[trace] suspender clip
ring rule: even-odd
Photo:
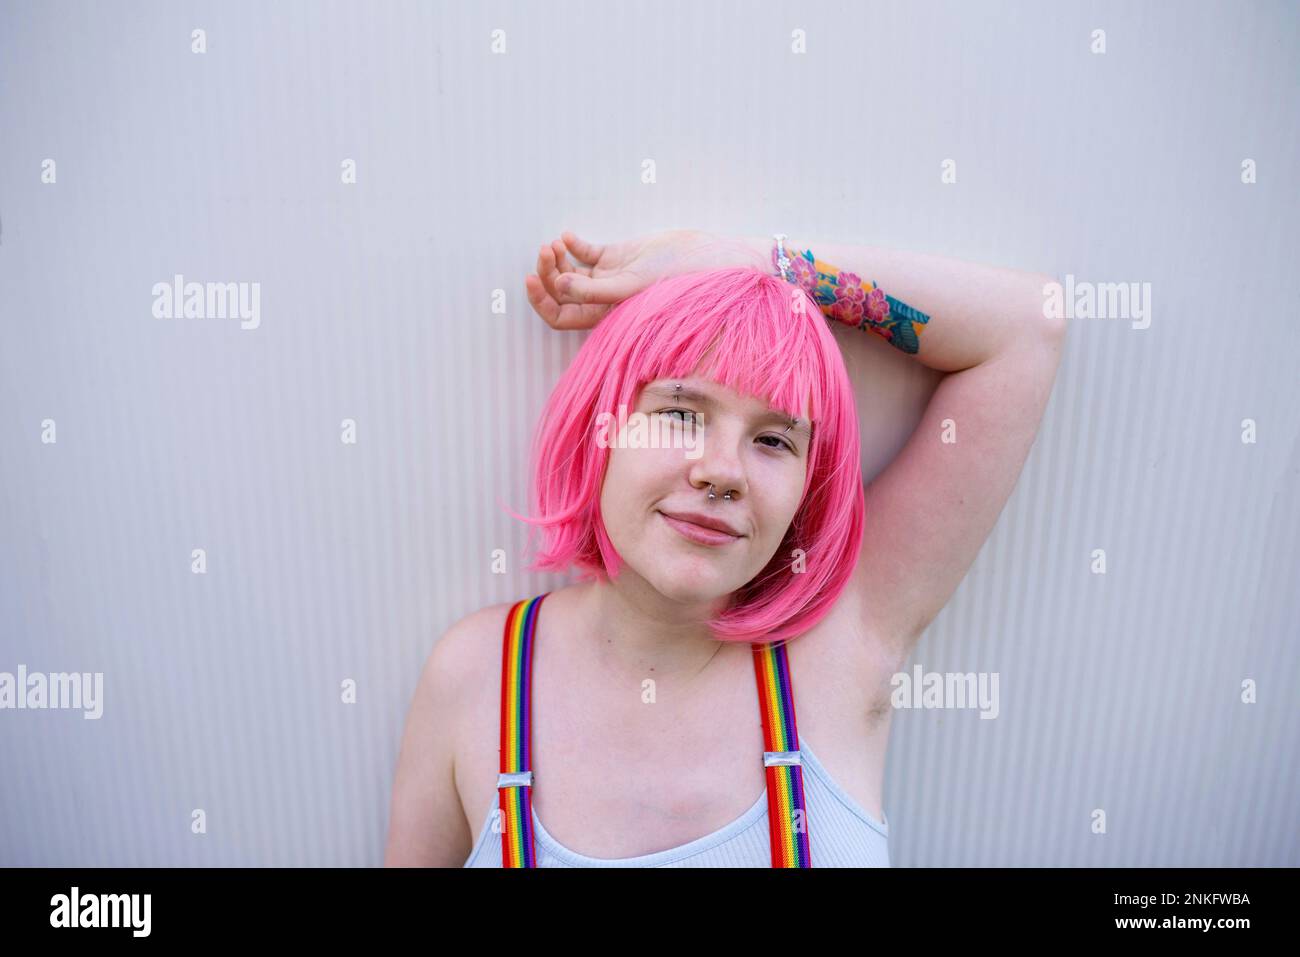
[[[797,750],[795,751],[771,752],[764,751],[764,768],[777,765],[790,765],[801,766],[801,752]]]
[[[507,773],[500,773],[498,779],[498,789],[509,787],[522,786],[531,787],[533,782],[533,775],[531,771]]]

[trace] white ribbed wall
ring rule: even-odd
[[[560,579],[489,572],[493,548],[521,549],[525,531],[495,504],[525,505],[524,463],[535,413],[582,338],[549,330],[527,307],[522,286],[539,244],[566,228],[610,240],[675,226],[898,246],[1101,282],[1151,282],[1153,321],[1073,320],[1052,404],[1018,487],[969,576],[921,642],[913,661],[928,670],[1000,673],[1001,717],[951,711],[896,713],[885,797],[895,865],[1297,865],[1300,471],[1297,148],[1299,12],[1292,3],[675,3],[5,3],[0,19],[0,670],[104,672],[104,717],[91,722],[69,711],[0,711],[0,865],[378,865],[399,734],[419,668],[437,634],[469,610],[553,588]],[[857,355],[873,472],[899,447],[934,378],[877,342]],[[261,283],[261,325],[151,317],[152,285],[172,277]],[[207,575],[190,573],[191,548],[207,549]],[[191,809],[207,811],[208,834],[190,834]],[[1090,573],[1092,549],[1106,549],[1108,574]],[[358,444],[339,441],[343,418],[357,420]],[[357,161],[358,183],[340,184],[343,159]],[[1106,30],[1107,53],[1088,52],[1093,29]],[[1256,160],[1258,183],[1239,181],[1243,158]],[[1091,833],[1092,809],[1106,809],[1107,834]],[[357,704],[338,701],[345,678],[357,681]],[[792,30],[806,30],[807,54],[790,53]],[[644,158],[656,160],[657,184],[639,182]],[[193,28],[206,29],[207,53],[190,52]],[[958,184],[939,182],[946,158],[957,161]],[[1257,443],[1240,442],[1244,418],[1257,421]],[[506,290],[507,314],[491,312],[492,290]],[[1257,703],[1240,702],[1245,678],[1258,682]],[[57,443],[39,441],[45,418],[57,422]],[[57,182],[40,182],[44,159],[57,161]],[[490,53],[494,29],[505,30],[507,53]]]

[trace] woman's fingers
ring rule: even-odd
[[[559,304],[549,295],[537,275],[529,274],[525,278],[525,283],[527,298],[534,309],[552,328],[558,328],[558,324],[560,309]]]
[[[559,283],[560,277],[573,274],[589,277],[592,271],[590,267],[571,265],[567,258],[567,247],[563,240],[557,239],[540,247],[537,268],[537,274],[549,294],[559,303],[570,303],[576,301],[566,296]]]
[[[549,296],[560,302],[563,298],[556,285],[560,272],[553,244],[543,244],[539,257],[537,274]]]
[[[571,264],[568,260],[567,255],[569,251],[563,240],[557,239],[552,242],[552,247],[554,251],[557,264],[557,269],[560,275],[571,272],[575,272],[583,275],[590,276],[592,271],[590,267]]]
[[[560,274],[569,271],[573,268],[568,262],[567,255],[567,250],[563,241],[559,239],[551,240],[551,246],[556,263],[557,270]]]
[[[549,269],[553,269],[554,253],[549,244],[542,244],[539,248],[539,252],[535,269],[536,275],[539,279],[547,275]]]
[[[577,260],[589,266],[594,266],[599,260],[604,251],[604,246],[599,246],[583,240],[571,231],[563,231],[561,239]]]
[[[635,293],[645,284],[639,278],[624,271],[615,276],[592,280],[590,266],[575,266],[568,261],[569,241],[574,240],[573,255],[582,263],[588,255],[599,255],[603,248],[585,242],[566,231],[565,238],[539,246],[536,274],[524,277],[527,297],[536,312],[553,328],[560,330],[592,328],[609,310],[610,306]]]
[[[590,271],[586,269],[577,269],[570,265],[565,256],[565,249],[561,240],[556,240],[549,246],[543,248],[538,275],[545,286],[548,293],[560,304],[573,303],[579,301],[567,295],[565,285],[569,276],[590,276]]]
[[[628,270],[623,270],[615,274],[599,278],[594,278],[574,273],[564,274],[562,278],[557,276],[559,301],[583,304],[615,304],[639,292],[646,284],[642,277]]]
[[[528,273],[525,277],[526,296],[534,309],[552,328],[559,330],[580,330],[594,327],[610,308],[606,304],[579,305],[570,303],[560,304],[548,291],[539,276]]]

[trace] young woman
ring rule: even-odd
[[[450,627],[429,655],[407,720],[394,786],[386,865],[457,866],[888,866],[888,825],[882,802],[892,677],[973,562],[1015,484],[1038,427],[1059,362],[1065,324],[1044,317],[1046,276],[872,247],[721,238],[694,231],[675,232],[600,248],[569,234],[542,249],[526,287],[531,305],[555,329],[593,329],[550,397],[534,439],[531,499],[547,544],[532,569],[580,571],[580,581],[552,592],[478,610]],[[900,455],[863,487],[858,418],[848,372],[830,322],[845,323],[946,374]]]

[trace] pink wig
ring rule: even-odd
[[[797,417],[806,403],[815,426],[801,502],[780,546],[764,570],[735,592],[726,611],[708,624],[717,640],[773,642],[801,636],[828,614],[852,574],[862,539],[865,513],[855,402],[841,352],[821,312],[803,290],[755,267],[732,267],[663,278],[610,310],[592,331],[548,398],[533,440],[530,496],[537,519],[510,513],[544,529],[545,546],[529,570],[558,572],[577,565],[584,579],[617,577],[623,563],[606,533],[598,506],[609,452],[594,440],[600,413],[616,416],[620,403],[632,409],[642,386],[655,379],[694,376],[710,379]]]

